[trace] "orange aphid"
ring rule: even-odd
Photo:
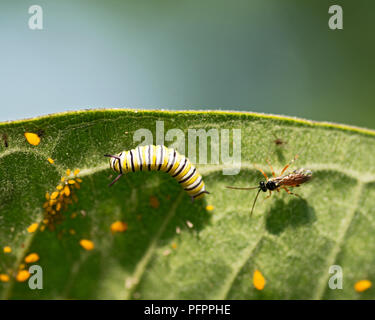
[[[56,211],[60,211],[61,207],[61,203],[59,201],[56,205]]]
[[[70,189],[68,185],[67,184],[64,188],[64,192],[66,196],[69,196],[70,194]]]
[[[51,164],[55,163],[53,162],[55,161],[51,158],[48,158],[47,161]]]
[[[150,199],[150,203],[151,207],[157,209],[160,205],[158,198],[154,197],[156,196],[151,196]]]
[[[113,233],[118,232],[122,232],[126,231],[128,227],[127,223],[121,221],[117,221],[113,223],[112,223],[110,228]]]
[[[25,133],[24,134],[24,135],[28,143],[32,145],[37,146],[40,142],[40,137],[37,135],[39,134],[27,132]]]
[[[0,274],[0,281],[3,282],[8,282],[10,279],[10,277],[6,274]]]
[[[365,291],[370,288],[371,288],[372,284],[373,283],[369,280],[360,280],[355,283],[354,287],[357,292],[361,292]]]
[[[94,248],[94,244],[91,240],[83,239],[81,240],[80,241],[80,245],[86,250],[93,250]]]
[[[27,280],[30,276],[30,275],[29,271],[25,270],[20,270],[17,275],[16,278],[17,281],[19,282],[23,282]]]
[[[56,191],[52,193],[51,196],[51,200],[55,200],[58,196],[59,194],[60,193]]]
[[[30,225],[27,229],[28,232],[31,233],[35,232],[36,231],[38,227],[38,223],[34,223]]]
[[[27,263],[33,263],[38,261],[39,259],[39,255],[36,253],[32,253],[28,255],[27,255],[24,260]]]
[[[3,249],[3,252],[6,253],[10,253],[12,251],[11,247],[7,246],[6,245]]]
[[[254,287],[258,290],[263,290],[265,286],[266,281],[263,275],[262,274],[259,270],[255,270],[253,276],[253,283]]]

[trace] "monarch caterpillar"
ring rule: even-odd
[[[205,193],[210,193],[205,190],[205,186],[203,179],[189,159],[182,155],[172,148],[168,148],[163,145],[147,145],[137,147],[129,151],[124,151],[116,155],[105,155],[106,157],[110,157],[110,168],[119,173],[119,174],[112,182],[110,186],[119,180],[123,174],[130,172],[141,171],[162,171],[167,173],[176,179],[184,189],[192,198],[192,200],[203,197]]]

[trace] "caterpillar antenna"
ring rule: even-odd
[[[114,159],[120,160],[120,157],[113,155],[106,154],[103,156],[107,157],[116,158]]]
[[[108,186],[110,187],[121,178],[123,174],[119,174]]]

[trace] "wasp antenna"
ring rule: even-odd
[[[237,187],[231,186],[227,186],[225,187],[229,189],[244,190],[251,190],[259,188],[259,186],[251,187]]]
[[[250,216],[251,218],[254,210],[255,204],[259,195],[259,194],[261,190],[260,187],[259,189],[254,200],[254,201],[251,212]]]

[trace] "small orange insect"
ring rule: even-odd
[[[283,140],[279,138],[275,138],[274,143],[279,146],[280,145],[284,145],[288,143]]]
[[[273,142],[274,142],[276,146],[280,146],[284,145],[284,147],[287,143],[287,141],[283,140],[285,139],[282,139],[279,137],[274,133],[273,134],[274,138]]]
[[[259,189],[256,195],[251,211],[251,216],[252,214],[260,191],[266,192],[269,191],[269,195],[265,198],[268,199],[272,195],[272,191],[280,192],[280,188],[284,189],[287,193],[295,196],[300,197],[299,195],[292,192],[287,187],[298,187],[302,184],[310,180],[312,176],[311,170],[305,169],[303,168],[295,170],[291,173],[283,175],[287,168],[298,158],[297,154],[292,161],[285,166],[281,172],[280,176],[276,176],[276,175],[271,165],[267,159],[267,162],[270,167],[273,177],[274,178],[269,179],[266,173],[261,169],[256,167],[263,174],[267,181],[260,181],[259,186],[253,187],[239,187],[227,186],[227,188],[233,189],[244,190],[248,190]]]
[[[6,134],[4,133],[2,136],[4,143],[5,148],[8,148],[9,144],[8,143],[8,138]]]

